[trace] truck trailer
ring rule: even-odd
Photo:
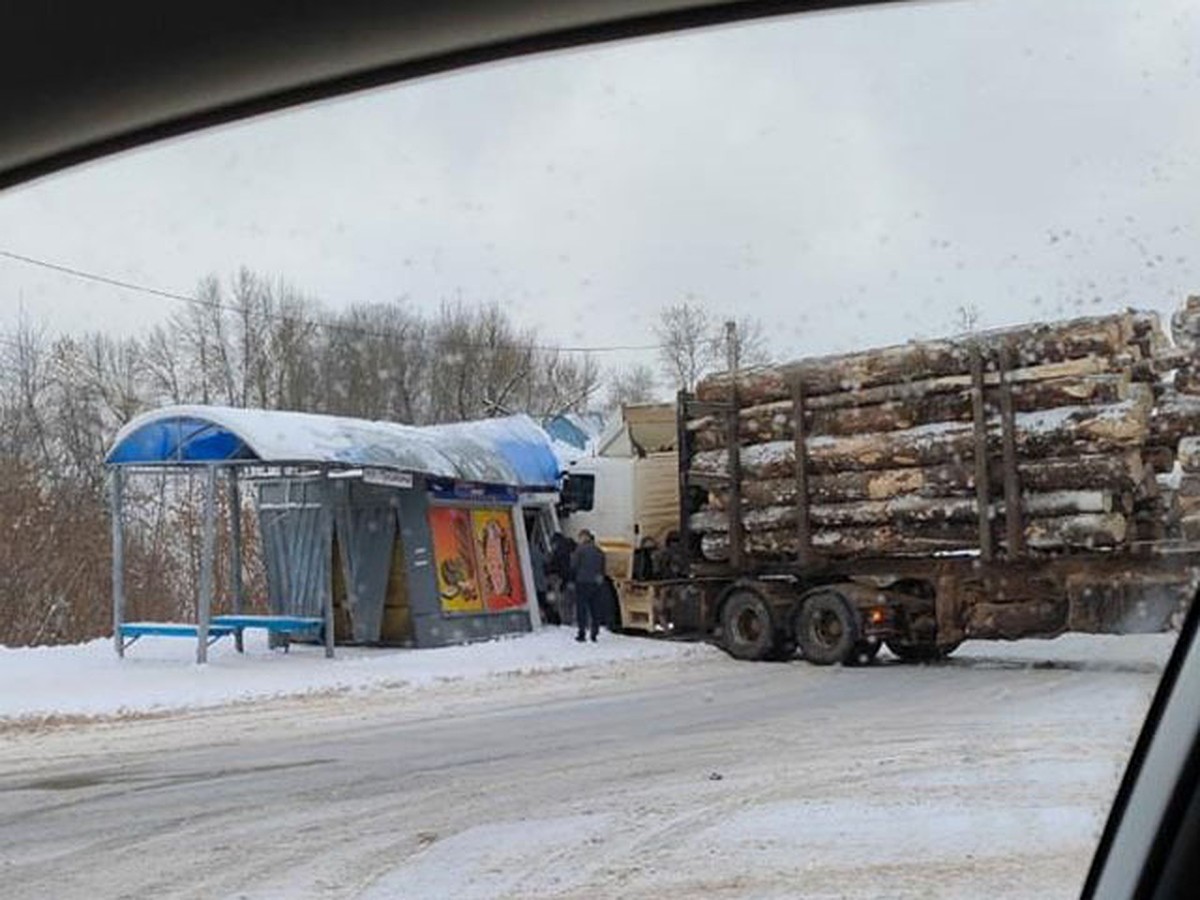
[[[620,452],[582,458],[567,473],[562,512],[568,532],[587,526],[607,552],[623,628],[652,634],[716,639],[734,657],[751,660],[802,658],[819,665],[869,663],[884,645],[902,661],[931,661],[947,657],[963,640],[1053,637],[1066,632],[1153,633],[1174,627],[1195,591],[1200,573],[1200,545],[1190,524],[1200,513],[1200,461],[1192,448],[1200,431],[1200,392],[1189,396],[1195,350],[1176,327],[1173,344],[1153,313],[1126,313],[1028,326],[742,370],[734,363],[667,405],[627,410]],[[1187,307],[1200,319],[1200,302]]]

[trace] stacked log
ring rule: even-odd
[[[1200,445],[1195,436],[1200,434],[1200,296],[1189,296],[1183,307],[1171,316],[1171,333],[1175,346],[1172,354],[1163,354],[1163,358],[1174,366],[1174,371],[1163,382],[1152,414],[1150,443],[1156,456],[1152,463],[1160,478],[1162,489],[1155,515],[1164,522],[1166,536],[1200,542]]]
[[[1200,437],[1189,436],[1181,439],[1178,444],[1177,459],[1179,470],[1174,475],[1175,482],[1170,493],[1172,504],[1170,519],[1175,535],[1189,541],[1200,541]]]
[[[904,496],[927,498],[974,497],[975,485],[974,466],[959,463],[939,466],[839,472],[811,477],[808,482],[809,500],[812,504],[850,503],[867,500],[884,500]],[[1018,467],[1021,484],[1027,491],[1038,492],[1101,490],[1139,499],[1150,489],[1139,454],[1134,452],[1124,455],[1083,455],[1076,457],[1024,461]],[[745,481],[740,495],[743,508],[754,509],[795,503],[797,487],[795,476]],[[710,490],[709,508],[724,509],[728,504],[728,487],[717,482]],[[1003,473],[999,458],[989,460],[990,482],[997,497],[1002,491]]]
[[[937,422],[898,431],[836,436],[817,435],[806,439],[808,469],[816,474],[912,467],[932,467],[957,464],[973,459],[975,438],[974,425],[954,422]],[[1125,401],[1100,407],[1069,407],[1019,414],[1015,417],[1017,449],[1025,460],[1050,458],[1078,453],[1082,455],[1111,454],[1137,448],[1145,439],[1149,426],[1151,405],[1147,402]],[[795,440],[774,440],[763,443],[743,444],[740,449],[742,472],[749,479],[783,478],[795,472]],[[727,476],[728,454],[724,448],[696,452],[692,458],[692,472],[702,475]],[[991,421],[988,430],[988,451],[1000,454],[1001,429],[998,418]],[[715,436],[705,443],[724,444],[723,439]]]
[[[1150,357],[1143,348],[1166,344],[1153,314],[1128,312],[1112,316],[1088,318],[985,332],[960,339],[922,341],[848,354],[821,357],[773,367],[763,367],[739,373],[738,388],[742,406],[790,399],[793,383],[798,383],[807,396],[856,393],[867,389],[930,382],[926,387],[945,386],[969,387],[972,360],[976,353],[993,360],[1004,352],[1014,383],[1122,370]],[[720,373],[702,381],[696,389],[697,400],[728,402],[733,379],[729,373]],[[859,405],[848,398],[847,405]]]
[[[1175,345],[1174,352],[1168,357],[1174,371],[1171,378],[1165,380],[1165,384],[1170,386],[1162,393],[1167,397],[1178,395],[1200,395],[1200,296],[1189,296],[1183,306],[1171,316],[1171,334]],[[1161,354],[1167,360],[1168,354]]]
[[[955,552],[978,545],[978,532],[970,525],[924,527],[880,526],[813,530],[812,548],[829,556],[886,555],[920,555]],[[1083,549],[1090,550],[1111,548],[1123,543],[1127,536],[1127,519],[1119,514],[1082,514],[1073,516],[1035,520],[1025,527],[1025,539],[1029,547],[1042,550]],[[746,530],[744,549],[751,555],[782,559],[796,552],[796,529]],[[726,561],[729,553],[728,532],[710,532],[702,533],[701,548],[704,558],[714,561]]]
[[[792,558],[799,550],[796,425],[802,426],[807,516],[812,549],[827,556],[915,554],[978,551],[982,539],[975,455],[981,443],[986,453],[988,527],[1000,552],[1006,552],[1005,466],[1002,462],[1007,432],[1014,450],[1021,518],[1018,536],[1030,552],[1053,552],[1118,547],[1161,530],[1166,502],[1153,474],[1173,467],[1181,437],[1200,434],[1200,397],[1160,387],[1167,365],[1177,365],[1179,348],[1172,347],[1153,313],[1127,313],[987,332],[956,340],[926,341],[743,371],[719,374],[700,382],[695,393],[707,413],[688,421],[690,475],[708,486],[708,502],[688,520],[706,558],[719,562],[729,555],[730,433],[736,429],[743,551],[753,557]],[[1197,445],[1196,527],[1200,536],[1200,449]],[[976,414],[982,415],[982,442],[976,432]],[[737,402],[736,418],[720,407]]]

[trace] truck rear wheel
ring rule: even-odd
[[[770,607],[762,596],[750,589],[740,588],[734,590],[725,601],[722,611],[721,629],[723,645],[728,652],[737,659],[758,661],[771,658],[776,650],[776,634]]]
[[[949,657],[959,646],[958,642],[941,645],[930,643],[920,643],[914,644],[895,641],[887,641],[887,646],[890,652],[902,661],[911,663],[932,662],[943,660]]]
[[[861,633],[857,614],[840,594],[831,590],[822,590],[803,598],[796,617],[795,635],[802,655],[808,661],[818,665],[841,663],[852,665],[858,662]]]

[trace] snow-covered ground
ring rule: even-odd
[[[342,647],[330,661],[320,647],[295,645],[287,652],[268,648],[263,632],[247,631],[244,655],[237,653],[231,639],[221,639],[210,648],[208,665],[195,666],[195,644],[192,640],[146,637],[127,650],[125,659],[117,658],[110,640],[99,640],[80,645],[38,648],[0,648],[0,721],[52,717],[97,717],[185,710],[277,697],[334,692],[427,688],[439,683],[611,665],[639,660],[676,659],[717,650],[704,646],[604,634],[596,644],[576,644],[571,628],[546,628],[534,633],[463,646],[417,650]]]
[[[320,647],[296,645],[287,652],[268,648],[262,632],[246,632],[245,654],[238,654],[229,638],[211,646],[207,666],[194,665],[195,642],[181,639],[144,638],[119,659],[108,639],[79,645],[37,648],[0,648],[0,720],[120,716],[185,710],[280,697],[336,692],[426,688],[441,683],[523,674],[547,673],[649,660],[680,659],[719,652],[710,646],[604,634],[597,644],[577,644],[569,628],[545,628],[538,632],[469,645],[422,650],[341,647],[329,661]],[[957,663],[1008,668],[1030,666],[1157,671],[1174,639],[1174,635],[1112,636],[1065,635],[1054,640],[1013,642],[966,642],[954,656]]]
[[[256,644],[244,658],[220,648],[207,668],[193,666],[186,641],[140,643],[122,663],[106,645],[0,652],[5,716],[66,717],[51,727],[0,727],[0,865],[7,897],[94,900],[109,896],[284,898],[516,898],[1069,897],[1077,894],[1125,762],[1174,636],[1067,636],[1051,641],[967,644],[945,665],[907,667],[887,658],[861,669],[735,662],[711,647],[605,636],[598,645],[577,646],[566,628],[533,635],[434,651],[343,651],[330,663],[313,647],[275,654]],[[112,717],[111,712],[169,710],[177,714]]]

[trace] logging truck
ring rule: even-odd
[[[1070,631],[1101,633],[1157,632],[1173,628],[1196,589],[1200,564],[1200,396],[1188,396],[1196,349],[1177,335],[1172,343],[1153,313],[1128,313],[1035,325],[744,370],[735,364],[678,396],[675,404],[627,410],[614,439],[567,471],[561,502],[567,533],[587,526],[606,552],[625,630],[714,638],[741,660],[801,657],[816,665],[869,663],[884,644],[901,661],[927,661],[947,657],[963,640],[1051,637]],[[1188,307],[1200,320],[1200,302]]]

